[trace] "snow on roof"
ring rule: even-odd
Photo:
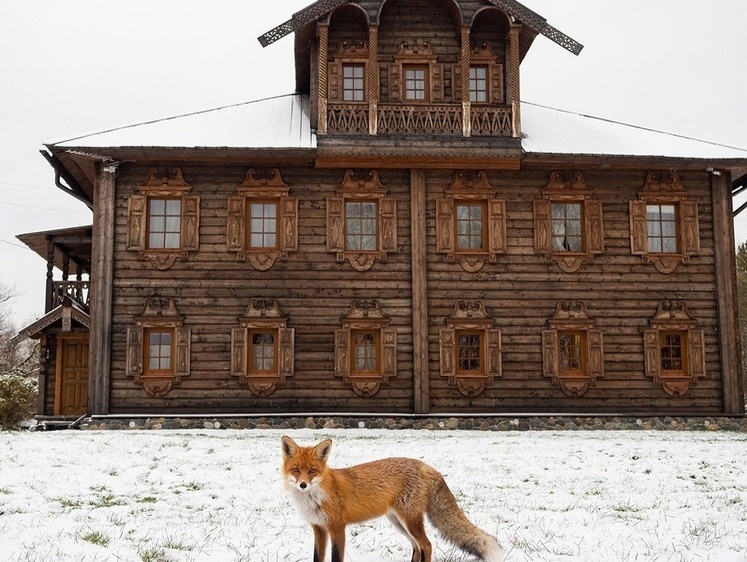
[[[317,139],[310,122],[310,100],[308,95],[292,94],[212,109],[118,128],[49,144],[57,148],[123,148],[127,147],[166,148],[315,149]],[[747,150],[539,105],[522,102],[522,148],[526,154],[662,157],[692,159],[747,159]]]

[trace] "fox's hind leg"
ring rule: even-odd
[[[411,562],[421,562],[422,558],[420,549],[417,543],[400,521],[394,512],[387,514],[387,518],[397,531],[404,535],[410,542],[413,549],[413,553],[411,558]]]
[[[425,532],[423,516],[400,514],[392,514],[387,516],[397,529],[408,537],[413,547],[413,551],[412,562],[431,562],[432,550],[431,544]]]

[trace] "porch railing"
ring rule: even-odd
[[[63,298],[68,297],[86,310],[88,310],[90,302],[89,300],[90,286],[89,281],[71,281],[53,281],[52,285],[51,306],[51,310],[62,304]]]

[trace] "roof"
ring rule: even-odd
[[[55,323],[64,319],[74,320],[86,328],[90,328],[90,319],[89,314],[85,311],[76,303],[70,299],[65,299],[64,302],[35,321],[25,327],[15,336],[11,340],[12,344],[17,344],[29,338],[33,338],[38,337],[41,332]]]
[[[17,238],[45,260],[49,260],[49,242],[53,243],[54,251],[53,259],[55,266],[62,271],[65,264],[65,255],[69,258],[71,265],[77,264],[86,273],[90,272],[91,266],[92,238],[92,225],[86,225],[17,235]]]

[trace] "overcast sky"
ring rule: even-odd
[[[0,0],[0,259],[0,283],[16,286],[15,312],[18,322],[26,322],[43,313],[46,262],[17,241],[17,234],[91,223],[91,215],[86,207],[54,187],[54,171],[38,153],[44,144],[110,128],[294,91],[293,38],[289,36],[263,50],[256,38],[310,4],[312,0],[108,0]],[[527,0],[523,3],[586,47],[578,58],[540,35],[522,64],[522,100],[740,147],[747,148],[747,48],[744,38],[747,0]],[[747,211],[736,223],[738,241],[747,240]]]

